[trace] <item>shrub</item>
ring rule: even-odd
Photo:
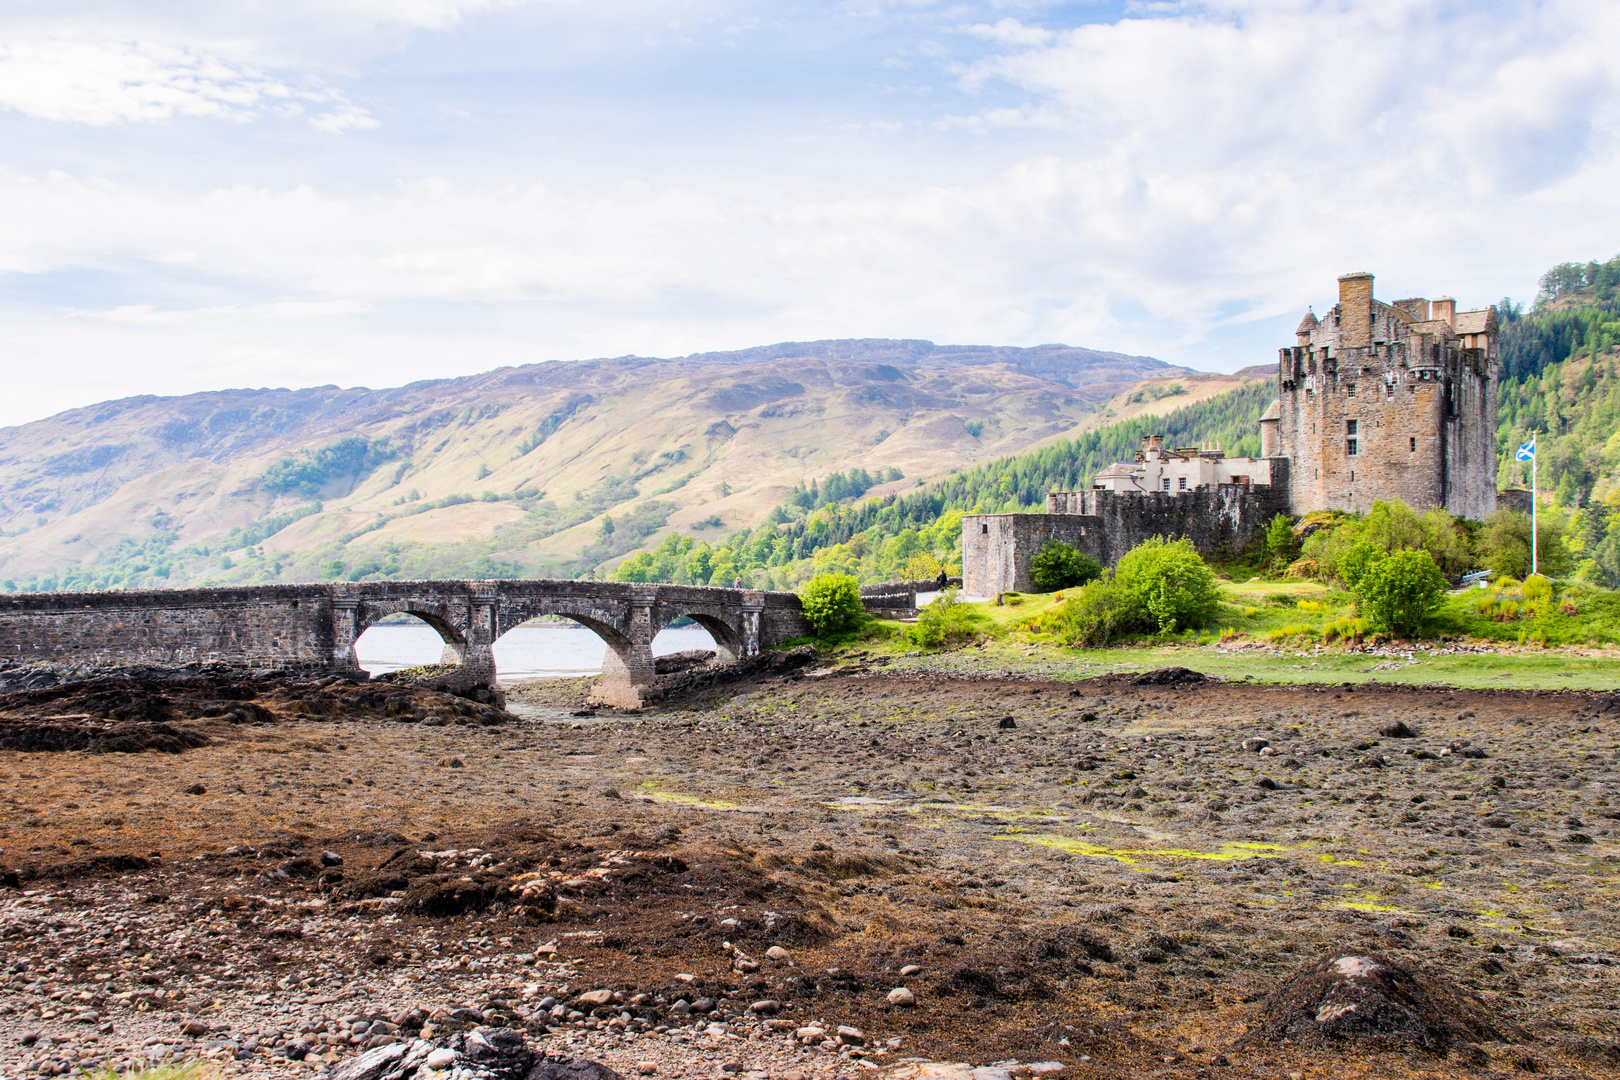
[[[1119,562],[1113,581],[1122,591],[1137,624],[1166,634],[1180,629],[1205,625],[1216,613],[1219,603],[1219,586],[1213,573],[1185,538],[1171,542],[1160,536],[1144,542],[1126,554]]]
[[[1402,550],[1377,562],[1365,572],[1355,590],[1365,612],[1379,625],[1398,635],[1411,636],[1416,633],[1424,617],[1444,600],[1447,588],[1446,579],[1430,555],[1423,550]]]
[[[1068,597],[1055,612],[1055,629],[1063,643],[1072,647],[1104,645],[1120,634],[1130,630],[1134,621],[1128,598],[1114,580],[1100,579],[1089,583]]]
[[[1538,574],[1533,574],[1526,578],[1522,585],[1521,591],[1524,598],[1527,602],[1540,602],[1552,600],[1553,595],[1553,587],[1551,581],[1545,576]]]
[[[1357,540],[1345,550],[1339,561],[1339,577],[1353,589],[1357,586],[1369,568],[1386,557],[1386,550],[1377,544],[1366,540]]]
[[[1047,593],[1082,585],[1100,578],[1102,570],[1101,565],[1092,557],[1067,544],[1052,540],[1046,543],[1031,561],[1032,576],[1037,592]]]
[[[1267,526],[1264,542],[1268,563],[1274,572],[1287,567],[1298,554],[1299,543],[1293,531],[1293,523],[1287,515],[1278,512]]]
[[[938,648],[948,644],[963,644],[978,637],[987,618],[983,613],[959,600],[955,589],[944,592],[920,611],[918,621],[905,629],[905,636],[913,644],[923,648]]]
[[[1531,564],[1531,519],[1525,514],[1502,507],[1487,519],[1480,533],[1478,548],[1478,564],[1494,572],[1496,577],[1522,577],[1530,572]],[[1545,510],[1539,516],[1536,529],[1538,569],[1555,575],[1567,572],[1572,562],[1565,539],[1562,516]]]
[[[856,578],[845,574],[821,574],[805,586],[800,598],[804,615],[817,635],[822,637],[848,629],[858,624],[865,615]]]

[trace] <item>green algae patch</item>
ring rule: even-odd
[[[720,800],[709,800],[683,794],[658,790],[663,782],[649,781],[641,784],[644,796],[658,802],[714,810],[737,810],[746,808],[737,803]]]
[[[1134,865],[1140,860],[1193,860],[1226,861],[1276,857],[1290,849],[1282,845],[1251,842],[1232,842],[1223,844],[1213,851],[1199,851],[1171,848],[1116,848],[1066,836],[1009,831],[1000,835],[1005,838],[1087,857],[1112,859],[1126,865]]]

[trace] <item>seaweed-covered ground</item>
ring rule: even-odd
[[[628,1074],[853,1078],[875,1065],[919,1073],[903,1060],[1061,1064],[1060,1077],[1618,1075],[1619,706],[1611,695],[1328,686],[1264,687],[1173,672],[1072,682],[880,669],[857,663],[684,688],[643,714],[583,713],[584,683],[531,684],[510,695],[510,710],[443,724],[452,709],[321,706],[365,688],[245,693],[234,717],[158,711],[117,721],[167,725],[197,745],[129,754],[109,745],[0,751],[0,1001],[0,1073],[10,1076],[206,1053],[253,1072],[310,1073],[380,1040],[481,1024],[523,1026],[545,1047],[572,1048]],[[0,717],[49,712],[0,695]]]

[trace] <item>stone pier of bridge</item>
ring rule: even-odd
[[[603,675],[592,693],[595,703],[632,710],[645,704],[654,681],[653,636],[682,615],[703,625],[715,640],[719,660],[732,662],[809,631],[795,594],[758,590],[539,579],[375,582],[129,591],[32,593],[0,595],[0,672],[38,666],[83,673],[142,665],[167,668],[222,664],[248,673],[281,672],[302,675],[360,672],[354,644],[368,628],[388,616],[405,613],[433,627],[445,644],[440,662],[452,688],[498,687],[493,644],[516,626],[547,615],[566,618],[592,629],[607,644]]]

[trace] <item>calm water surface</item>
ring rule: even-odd
[[[606,644],[594,632],[575,624],[547,624],[538,626],[516,628],[499,639],[493,647],[499,682],[512,683],[533,679],[572,677],[601,673]],[[436,631],[424,624],[393,624],[370,627],[356,643],[356,650],[361,666],[372,675],[439,662],[444,643]],[[699,625],[663,629],[653,640],[653,654],[660,655],[691,649],[711,649],[715,646],[711,635]]]

